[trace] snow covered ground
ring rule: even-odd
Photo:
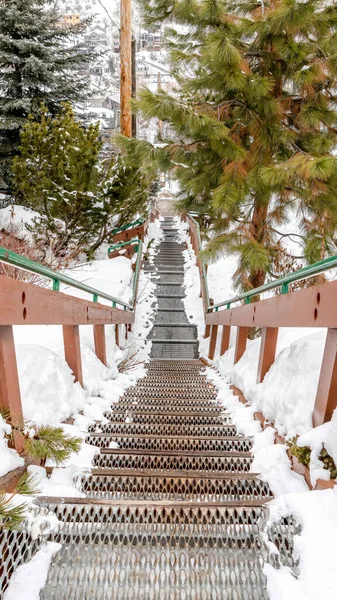
[[[335,600],[337,596],[335,578],[335,555],[334,550],[337,531],[337,486],[323,491],[310,491],[303,477],[291,470],[291,464],[285,444],[275,444],[275,436],[277,432],[290,439],[296,435],[300,435],[297,444],[311,447],[310,475],[313,486],[318,479],[330,479],[330,474],[317,459],[323,445],[337,464],[337,408],[330,423],[312,429],[312,414],[326,335],[326,330],[295,328],[279,330],[276,360],[261,384],[256,384],[257,365],[260,340],[248,341],[246,352],[237,364],[233,365],[236,328],[232,327],[230,349],[221,357],[216,357],[214,362],[217,372],[212,369],[207,369],[207,376],[219,389],[219,397],[240,433],[254,437],[252,472],[261,473],[261,478],[269,483],[275,498],[269,505],[270,509],[269,524],[282,518],[292,515],[302,527],[301,534],[294,537],[295,556],[299,561],[298,574],[294,575],[288,567],[275,568],[269,564],[265,565],[264,571],[267,578],[270,600]],[[188,248],[185,252],[185,283],[187,296],[184,302],[189,320],[198,326],[198,336],[201,354],[206,358],[208,353],[209,339],[204,339],[204,320],[199,278],[195,257],[187,233],[187,225],[178,221],[180,238],[187,243]],[[232,256],[222,258],[208,268],[209,295],[217,302],[236,295],[232,287],[232,276],[236,268],[236,258]],[[244,406],[230,389],[231,384],[238,387],[249,402]],[[254,414],[260,410],[266,418],[267,427],[262,431],[260,422],[254,419]],[[277,554],[279,550],[270,547],[271,551]]]

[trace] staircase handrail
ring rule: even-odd
[[[208,286],[206,266],[201,254],[202,248],[202,244],[200,228],[198,221],[194,218],[193,213],[189,212],[187,215],[190,220],[192,221],[195,226],[197,235],[197,241],[199,250],[199,254],[198,258],[199,258],[202,275],[204,289],[205,297],[205,303],[207,308],[209,307],[210,303],[209,291]]]
[[[208,305],[208,312],[216,311],[221,307],[226,306],[227,309],[231,308],[231,304],[244,300],[246,304],[249,304],[251,299],[252,298],[270,290],[276,289],[281,287],[281,293],[284,294],[288,292],[289,284],[306,279],[322,273],[333,268],[337,267],[337,255],[332,256],[312,264],[308,265],[281,277],[273,281],[268,282],[265,284],[243,293],[214,305]]]
[[[268,282],[251,290],[244,292],[213,305],[210,303],[209,296],[206,267],[202,255],[199,257],[202,267],[205,284],[205,289],[207,301],[207,312],[213,312],[224,306],[228,309],[235,303],[244,300],[246,304],[249,304],[251,299],[265,292],[280,288],[283,295],[289,291],[289,284],[299,281],[321,274],[326,271],[337,267],[337,255],[331,256],[311,264],[305,266],[279,278],[273,281]],[[188,217],[194,224],[196,228],[199,248],[202,248],[200,228],[198,221],[193,217],[198,214],[189,212]]]
[[[111,235],[113,236],[117,234],[126,230],[134,227],[143,225],[145,221],[144,219],[139,219],[133,222],[132,222],[120,227],[113,230],[112,229]]]
[[[31,272],[50,279],[53,283],[53,291],[59,291],[60,283],[62,283],[93,295],[93,302],[98,302],[99,297],[112,302],[113,307],[120,306],[127,310],[133,310],[135,305],[136,299],[135,295],[137,287],[137,279],[139,274],[142,252],[142,242],[139,240],[132,240],[123,244],[125,245],[137,242],[137,260],[133,283],[133,291],[131,303],[125,301],[115,297],[105,292],[92,287],[82,282],[76,280],[58,271],[56,271],[39,263],[15,253],[3,247],[0,247],[0,262],[9,264],[26,271]]]

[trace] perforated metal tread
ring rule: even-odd
[[[118,447],[122,449],[131,449],[157,451],[166,451],[174,450],[180,452],[188,451],[191,452],[201,452],[205,453],[212,452],[229,452],[233,451],[238,452],[249,452],[251,449],[251,441],[245,438],[227,438],[220,439],[194,438],[190,439],[182,438],[155,438],[136,436],[127,436],[109,435],[103,434],[99,436],[92,434],[86,437],[86,442],[93,445],[103,448],[108,448],[113,442],[118,444]]]
[[[188,471],[192,474],[207,473],[239,473],[243,472],[248,473],[250,470],[252,459],[249,455],[233,456],[182,455],[156,454],[131,454],[119,452],[120,453],[104,453],[97,455],[94,459],[94,467],[104,468],[137,469],[139,472],[151,470],[158,472],[171,470],[175,472],[179,471],[183,472]]]
[[[271,499],[271,493],[267,484],[257,479],[242,476],[228,479],[218,478],[202,478],[178,476],[178,477],[155,475],[150,476],[140,475],[136,476],[126,475],[97,474],[93,472],[90,477],[82,477],[80,484],[81,488],[89,497],[128,500],[169,500],[177,502],[213,502],[240,501],[256,499],[266,501]]]
[[[129,422],[149,424],[170,425],[176,425],[180,426],[183,422],[184,426],[198,425],[207,426],[231,424],[230,417],[226,415],[216,416],[212,414],[197,414],[182,412],[150,412],[130,410],[123,411],[106,412],[104,416],[113,422],[123,423]]]
[[[40,593],[41,600],[63,600],[68,597],[74,600],[112,599],[195,600],[267,600],[268,596],[262,570],[268,555],[259,534],[267,515],[263,508],[195,507],[122,507],[75,505],[68,504],[54,505],[49,502],[48,506],[63,523],[61,530],[49,537],[63,545],[54,557],[45,588]],[[294,535],[299,532],[297,526],[288,520],[287,527],[277,525],[271,535],[271,540],[276,543],[285,564],[293,566],[292,552]]]
[[[223,436],[227,437],[236,434],[236,430],[235,426],[231,424],[223,425],[195,425],[175,424],[171,425],[156,423],[138,423],[133,422],[129,423],[110,423],[99,426],[99,431],[103,433],[130,434],[142,434],[140,435],[155,434],[161,436],[170,436],[174,435],[179,436],[194,436],[199,437],[206,436],[214,436],[216,437]]]

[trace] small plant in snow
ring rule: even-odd
[[[21,525],[25,518],[25,512],[28,505],[24,502],[17,504],[14,499],[15,495],[17,494],[29,496],[38,493],[38,490],[34,478],[26,472],[20,479],[15,488],[10,494],[0,491],[0,531],[6,529],[17,529]]]
[[[297,443],[298,437],[295,437],[287,443],[290,449],[291,454],[296,457],[298,461],[306,467],[310,468],[311,454],[311,448],[308,446],[298,446]],[[318,456],[319,460],[322,461],[324,469],[330,471],[330,479],[337,479],[337,468],[335,463],[332,457],[328,454],[327,450],[323,447]]]
[[[15,432],[20,433],[24,438],[24,453],[37,460],[44,466],[47,459],[53,460],[56,464],[60,464],[69,458],[72,452],[79,452],[81,444],[81,439],[66,434],[61,427],[56,427],[48,425],[39,426],[28,421],[18,425],[12,422],[7,411],[2,410],[0,413],[3,417],[11,426],[11,432],[5,435],[8,439],[12,441]]]

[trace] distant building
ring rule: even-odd
[[[162,47],[162,38],[161,34],[157,34],[153,33],[143,32],[140,37],[139,42],[139,49],[145,49],[151,51],[160,51]]]
[[[80,15],[78,14],[65,14],[62,18],[61,23],[69,26],[73,26],[77,25],[80,21]]]
[[[114,53],[119,53],[120,51],[120,32],[118,31],[116,31],[112,33],[112,49]]]
[[[96,28],[89,33],[87,33],[84,37],[85,43],[88,48],[95,49],[99,46],[107,47],[108,45],[108,39],[107,34],[105,30],[101,28]]]

